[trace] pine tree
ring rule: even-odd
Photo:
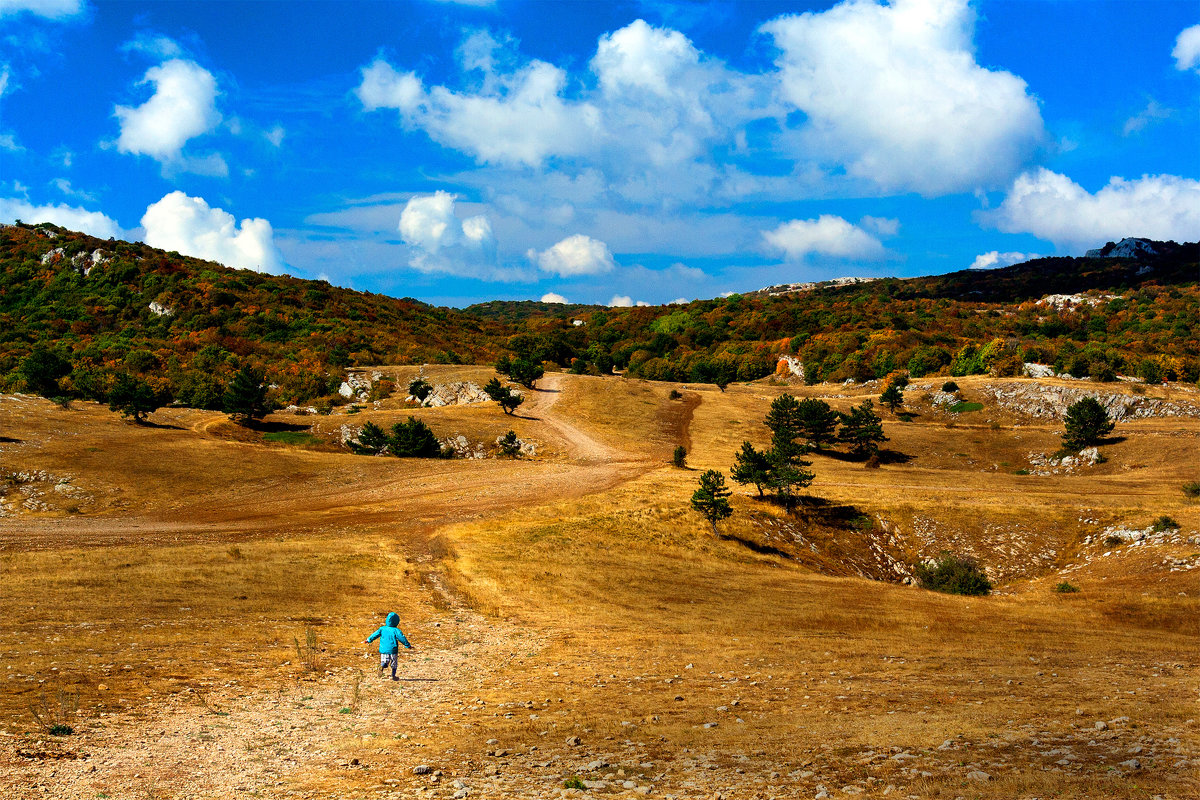
[[[810,398],[799,402],[796,413],[800,434],[806,441],[809,446],[820,450],[824,446],[834,444],[837,440],[836,431],[838,420],[838,414],[824,400]]]
[[[735,463],[731,470],[731,479],[741,485],[753,484],[757,489],[760,497],[763,496],[763,488],[770,480],[771,463],[767,454],[754,448],[751,442],[744,441],[740,452],[735,455]]]
[[[399,457],[411,457],[434,458],[439,457],[442,451],[439,443],[430,428],[423,422],[410,416],[405,422],[394,424],[391,431],[389,446],[393,454]]]
[[[224,410],[240,424],[246,425],[250,419],[260,419],[267,414],[270,409],[266,399],[268,390],[261,373],[248,366],[242,368],[234,377],[225,391],[224,400]]]
[[[731,493],[726,487],[723,474],[715,470],[709,470],[700,475],[699,484],[691,499],[691,506],[708,520],[712,527],[714,535],[717,535],[717,522],[732,515],[732,509],[727,499]]]
[[[794,396],[787,394],[782,394],[774,400],[763,422],[772,432],[772,449],[784,448],[790,451],[795,443],[795,439],[803,433],[804,427],[799,403]]]
[[[1086,447],[1097,444],[1115,428],[1115,422],[1111,420],[1107,411],[1099,401],[1091,397],[1086,397],[1069,406],[1064,417],[1065,431],[1063,437],[1063,448],[1076,452]]]
[[[144,416],[155,411],[163,405],[163,400],[145,380],[128,373],[119,373],[108,396],[109,409],[113,411],[119,411],[124,417],[132,417],[135,422],[141,422]]]
[[[364,424],[357,437],[357,445],[351,445],[353,450],[358,453],[376,455],[383,454],[390,445],[390,438],[382,428],[373,422],[368,421]]]
[[[899,407],[903,405],[903,390],[895,383],[890,383],[880,395],[880,403],[885,406],[894,414]]]
[[[517,393],[513,392],[511,388],[503,386],[497,378],[492,378],[482,389],[490,398],[498,403],[506,414],[512,414],[524,401],[524,397]]]
[[[877,452],[881,443],[889,440],[884,434],[880,417],[873,410],[873,402],[866,399],[862,404],[851,409],[850,413],[840,415],[841,429],[838,436],[839,440],[850,445],[850,453],[859,456],[869,456]]]

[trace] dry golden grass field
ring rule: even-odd
[[[956,379],[981,410],[951,415],[930,402],[940,381],[916,381],[905,394],[911,422],[884,412],[888,456],[877,470],[833,454],[815,454],[809,498],[792,512],[735,486],[734,515],[713,532],[688,504],[702,469],[728,470],[743,439],[767,443],[763,414],[781,392],[824,397],[844,411],[879,387],[735,385],[727,389],[548,373],[514,418],[490,404],[409,410],[398,397],[327,416],[276,415],[250,430],[217,413],[165,408],[137,426],[92,403],[62,408],[35,397],[0,396],[0,798],[549,798],[563,796],[698,798],[1200,798],[1200,506],[1180,489],[1200,477],[1200,417],[1157,416],[1120,423],[1099,464],[1054,471],[1036,458],[1058,449],[1060,423],[997,404],[992,378]],[[532,458],[432,460],[356,457],[338,445],[342,426],[389,425],[410,415],[488,449],[509,428],[539,447]],[[903,582],[913,563],[944,550],[978,557],[998,585],[991,597],[934,594]],[[401,681],[380,680],[375,649],[361,642],[394,609],[415,649],[401,653]],[[489,379],[485,367],[429,367],[432,382]],[[1200,407],[1200,392],[1156,387],[1141,397]],[[1113,532],[1143,530],[1166,514],[1180,527],[1126,542]],[[676,444],[688,448],[687,469],[669,466]],[[1004,380],[1034,391],[1062,383]],[[404,384],[416,368],[385,367]],[[53,723],[70,724],[72,735],[49,735]],[[1064,580],[1079,592],[1053,591]]]

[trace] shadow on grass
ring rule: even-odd
[[[0,443],[22,443],[23,440],[17,438],[0,435]]]
[[[759,554],[766,555],[770,555],[793,560],[794,556],[786,551],[732,534],[720,534],[718,538],[724,541],[736,542]]]
[[[143,427],[156,429],[169,430],[184,430],[184,428],[178,425],[161,423],[157,423],[147,419],[146,419],[136,421],[136,424]]]
[[[871,458],[871,454],[860,454],[850,453],[834,450],[814,450],[807,455],[822,455],[832,460],[850,463],[864,463]],[[876,453],[879,463],[884,464],[907,463],[913,460],[913,456],[895,450],[884,448]]]
[[[249,420],[239,425],[246,429],[264,433],[271,433],[294,432],[309,431],[310,425],[271,421]]]

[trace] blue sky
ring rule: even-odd
[[[1200,240],[1200,9],[1195,2],[939,0],[816,2],[273,2],[87,2],[83,0],[0,0],[0,220],[50,221],[104,237],[130,238],[235,266],[329,280],[338,285],[454,306],[495,298],[655,304],[835,276],[906,276],[1010,264],[1037,255],[1072,255],[1124,236]]]

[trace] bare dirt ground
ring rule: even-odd
[[[414,412],[436,429],[485,441],[507,425],[540,442],[546,455],[528,461],[412,462],[230,439],[222,415],[182,410],[156,413],[156,428],[130,425],[86,403],[68,411],[34,398],[0,398],[0,472],[26,475],[8,483],[0,525],[0,794],[13,798],[424,797],[540,798],[567,795],[701,797],[1194,797],[1200,794],[1197,713],[1197,511],[1177,490],[1184,477],[1200,477],[1196,421],[1151,419],[1125,425],[1106,462],[1074,475],[1019,476],[1031,453],[1055,448],[1054,426],[995,408],[992,420],[944,419],[929,407],[911,424],[888,420],[889,447],[912,458],[874,470],[826,456],[815,456],[817,504],[794,515],[742,493],[720,540],[711,538],[686,505],[699,468],[726,469],[742,438],[764,439],[761,417],[780,386],[682,387],[683,399],[669,400],[670,385],[550,374],[513,420],[492,408],[383,409],[309,421],[317,435],[370,418],[384,424]],[[978,554],[1004,581],[990,598],[944,597],[901,585],[888,569],[945,547]],[[401,682],[379,680],[376,655],[360,641],[393,608],[417,649],[403,653]],[[1103,531],[1170,513],[1182,525],[1176,538],[1108,545]],[[60,689],[80,695],[72,736],[49,736],[32,721],[30,703],[61,711]],[[678,442],[689,448],[689,471],[664,467]],[[1063,578],[1082,588],[1076,595],[1050,591]]]

